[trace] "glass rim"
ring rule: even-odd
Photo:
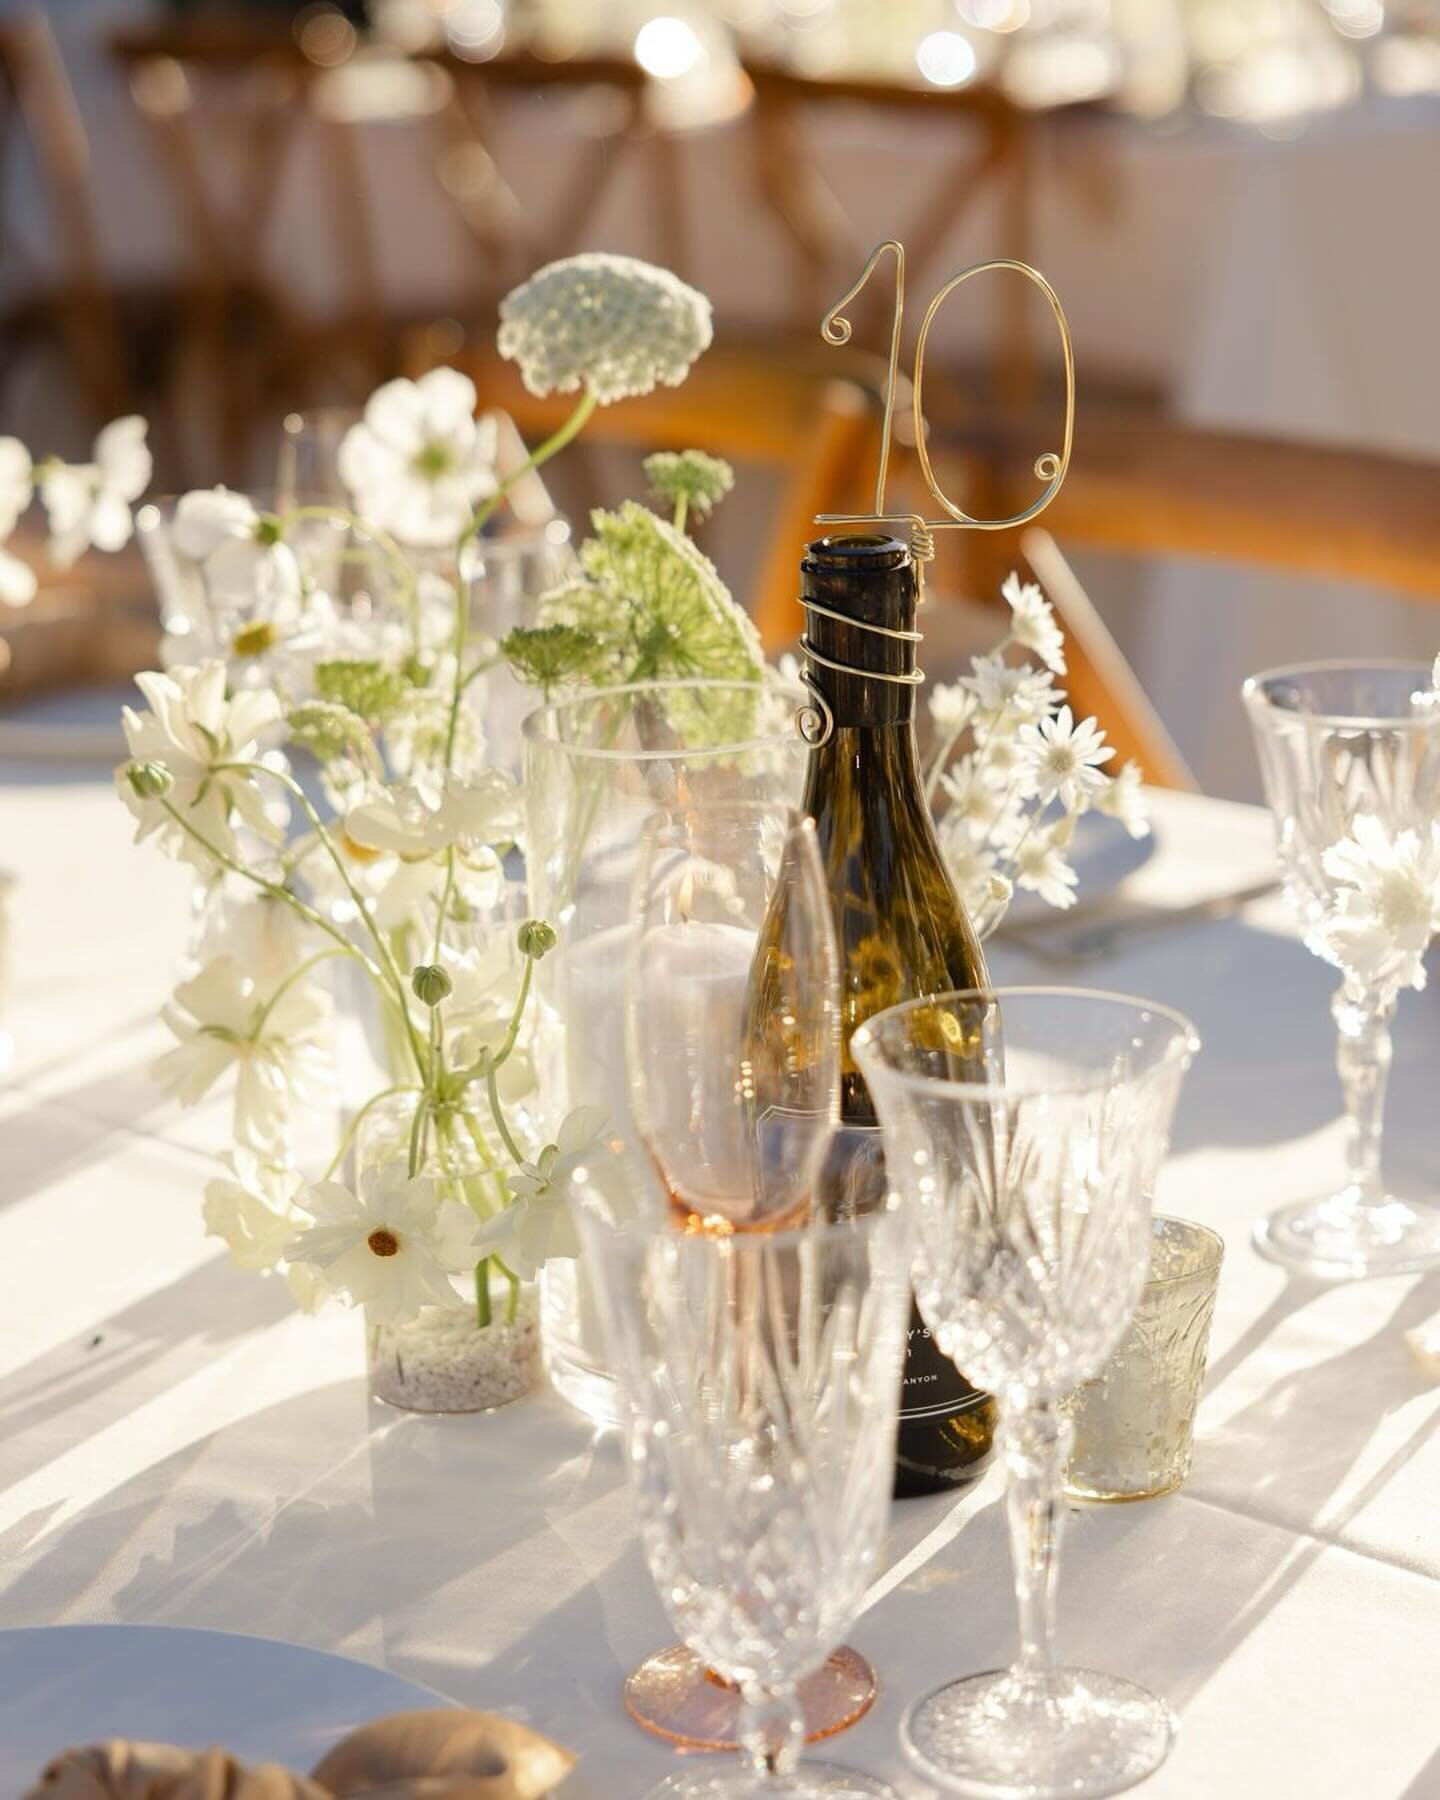
[[[1199,1267],[1178,1275],[1157,1277],[1147,1276],[1144,1285],[1145,1289],[1162,1289],[1197,1280],[1208,1280],[1212,1275],[1217,1277],[1224,1260],[1225,1242],[1218,1232],[1202,1222],[1167,1213],[1151,1213],[1152,1236],[1154,1226],[1161,1224],[1182,1226],[1204,1242],[1208,1253],[1206,1261]]]
[[[736,1247],[746,1255],[758,1254],[764,1247],[790,1251],[817,1241],[841,1241],[845,1236],[875,1235],[886,1222],[903,1231],[910,1228],[910,1210],[892,1194],[869,1212],[831,1218],[819,1209],[803,1224],[770,1230],[760,1227],[741,1227],[724,1230],[688,1231],[678,1224],[671,1209],[616,1222],[604,1216],[597,1201],[583,1194],[575,1196],[579,1218],[608,1241],[634,1248],[673,1240],[679,1246],[705,1246],[691,1254],[716,1254]]]
[[[787,730],[713,745],[642,749],[627,749],[571,743],[546,731],[545,725],[559,716],[591,703],[624,695],[662,693],[684,690],[712,692],[749,692],[759,696],[773,692],[803,704],[803,690],[789,683],[770,683],[762,676],[753,681],[718,678],[696,679],[654,679],[579,690],[563,699],[546,702],[527,714],[520,727],[525,743],[549,746],[577,760],[629,763],[730,756],[767,749],[794,742],[805,748],[792,718]]]
[[[1326,713],[1280,708],[1264,690],[1267,683],[1287,679],[1298,679],[1308,675],[1356,672],[1367,670],[1393,673],[1414,672],[1420,677],[1421,691],[1430,691],[1431,666],[1416,658],[1376,658],[1368,659],[1324,659],[1281,665],[1256,672],[1246,678],[1241,689],[1242,700],[1248,705],[1264,708],[1264,713],[1323,728],[1376,729],[1434,729],[1440,722],[1440,703],[1432,716]]]
[[[878,1012],[856,1029],[850,1042],[863,1052],[873,1049],[877,1057],[884,1057],[874,1027],[935,1004],[962,1001],[1000,1004],[1007,1000],[1050,999],[1101,1002],[1113,1007],[1124,1007],[1168,1021],[1179,1033],[1155,1066],[1192,1058],[1202,1046],[1198,1031],[1188,1016],[1167,1004],[1127,993],[1060,984],[1014,985],[950,990],[916,997]],[[900,1084],[926,1092],[943,1091],[973,1099],[984,1098],[999,1103],[1045,1094],[1066,1095],[1100,1093],[1113,1084],[1108,1076],[1070,1082],[1041,1081],[1016,1084],[1003,1081],[968,1081],[922,1075],[886,1063],[884,1075]]]
[[[223,489],[226,494],[249,502],[259,516],[283,517],[286,512],[299,507],[323,507],[334,511],[335,517],[329,521],[309,518],[299,523],[330,524],[343,529],[350,529],[346,505],[330,495],[311,489],[288,493],[277,483],[262,484],[252,487],[232,487],[222,484],[146,496],[134,508],[134,520],[136,531],[150,531],[173,524],[175,511],[181,501],[195,492],[213,494]],[[267,506],[263,502],[277,500],[286,493],[287,505]]]

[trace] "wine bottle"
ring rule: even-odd
[[[810,544],[802,564],[802,603],[806,608],[807,678],[819,703],[802,807],[815,821],[835,913],[842,991],[842,1122],[821,1180],[825,1204],[834,1214],[882,1204],[886,1190],[879,1124],[868,1089],[849,1051],[849,1036],[874,1013],[912,997],[987,984],[983,954],[943,860],[923,787],[914,730],[916,570],[908,547],[893,538],[874,534],[830,537]],[[977,1478],[990,1458],[997,1411],[993,1397],[972,1387],[938,1349],[913,1303],[897,1447],[896,1495],[912,1495],[962,1487]]]

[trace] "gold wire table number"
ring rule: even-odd
[[[1018,528],[1040,515],[1056,497],[1068,472],[1073,445],[1075,386],[1073,339],[1058,293],[1043,274],[1027,262],[1004,258],[987,260],[967,267],[946,281],[927,304],[916,342],[911,375],[914,442],[924,483],[945,516],[928,519],[923,513],[888,510],[886,496],[905,306],[905,250],[897,239],[881,242],[871,253],[856,281],[824,316],[820,335],[834,347],[850,342],[853,327],[844,312],[865,287],[887,252],[894,254],[895,289],[874,508],[870,514],[819,514],[815,523],[830,526],[883,525],[906,528],[917,574],[917,605],[924,601],[924,566],[935,557],[935,532],[965,529],[991,531]],[[1064,423],[1061,450],[1040,454],[1033,466],[1036,478],[1047,485],[1030,505],[1012,516],[993,520],[974,518],[942,492],[928,450],[923,408],[924,364],[930,330],[943,304],[955,290],[978,275],[1004,271],[1015,271],[1041,290],[1057,325],[1065,375]],[[925,678],[919,669],[893,675],[872,669],[859,671],[817,653],[807,630],[800,646],[808,665],[801,677],[815,702],[802,708],[796,721],[804,741],[816,747],[827,742],[834,728],[831,710],[813,674],[813,664],[904,685],[919,685]],[[841,621],[851,628],[918,643],[924,640],[920,632],[896,632],[844,616]],[[841,617],[802,598],[804,611]]]

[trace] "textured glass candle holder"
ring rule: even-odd
[[[1068,1403],[1075,1435],[1066,1478],[1067,1494],[1087,1501],[1125,1502],[1162,1496],[1179,1488],[1191,1469],[1193,1426],[1206,1365],[1208,1343],[1224,1249],[1222,1238],[1203,1225],[1159,1214],[1153,1219],[1151,1268],[1132,1322],[1098,1377],[1076,1390]]]

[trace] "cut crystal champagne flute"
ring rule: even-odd
[[[805,1733],[798,1687],[827,1657],[852,1623],[878,1567],[886,1521],[909,1293],[910,1226],[901,1209],[773,1231],[684,1233],[667,1220],[614,1227],[593,1203],[578,1208],[586,1256],[594,1260],[602,1325],[622,1398],[628,1455],[646,1558],[667,1615],[699,1664],[739,1690],[741,1765],[695,1764],[661,1782],[651,1800],[820,1800],[897,1800],[888,1785],[857,1772],[799,1760]]]
[[[643,828],[631,898],[626,1007],[630,1107],[638,1137],[670,1200],[673,1224],[688,1231],[775,1230],[808,1212],[838,1116],[840,1085],[838,965],[832,914],[812,822],[784,804],[739,800],[658,809]],[[646,1660],[625,1683],[626,1706],[639,1724],[685,1747],[726,1748],[738,1743],[740,1695],[687,1646],[673,1646]],[[806,1733],[811,1739],[830,1735],[861,1717],[876,1695],[875,1674],[863,1656],[842,1646],[806,1676],[801,1693]]]
[[[1440,812],[1440,695],[1425,664],[1398,663],[1320,663],[1278,669],[1252,677],[1243,687],[1287,891],[1311,952],[1341,967],[1330,932],[1340,910],[1343,888],[1327,866],[1327,852],[1350,836],[1358,821],[1375,820],[1379,836],[1392,843],[1408,830],[1427,834]],[[1387,1194],[1381,1171],[1382,1122],[1397,985],[1382,972],[1344,966],[1331,1006],[1338,1032],[1337,1060],[1347,1119],[1347,1179],[1335,1194],[1286,1206],[1257,1222],[1255,1246],[1269,1258],[1319,1276],[1338,1277],[1400,1272],[1440,1264],[1440,1206]]]
[[[910,1707],[901,1726],[905,1752],[927,1777],[962,1794],[1023,1800],[1109,1795],[1145,1778],[1167,1755],[1175,1724],[1166,1704],[1126,1679],[1057,1664],[1054,1647],[1054,1597],[1071,1424],[1058,1403],[1100,1370],[1123,1331],[1145,1280],[1150,1248],[1149,1201],[1182,1077],[1198,1042],[1182,1016],[1146,1001],[1073,989],[1015,988],[949,993],[878,1013],[851,1041],[881,1118],[891,1182],[916,1215],[916,1302],[943,1350],[1001,1400],[1007,1501],[1020,1619],[1020,1653],[1014,1667],[953,1681]]]

